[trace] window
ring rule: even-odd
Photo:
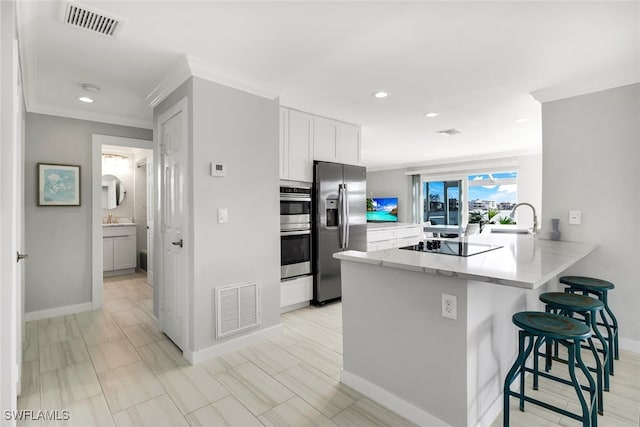
[[[450,181],[437,181],[423,182],[423,222],[430,221],[432,225],[460,225],[462,221],[461,185],[462,181],[458,180],[452,180]]]
[[[496,223],[511,223],[509,216],[511,211],[517,202],[517,172],[502,172],[500,173],[476,174],[467,176],[468,186],[468,202],[469,222],[480,222],[479,219],[483,222]]]
[[[503,172],[451,175],[445,177],[423,176],[421,182],[420,207],[423,222],[430,221],[432,225],[462,226],[467,223],[510,223],[509,214],[517,202],[517,172],[513,171]]]

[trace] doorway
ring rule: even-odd
[[[145,211],[153,212],[153,208],[147,198],[147,176],[145,172],[144,193],[144,200],[136,196],[135,173],[137,164],[146,163],[146,159],[152,159],[154,146],[152,141],[93,134],[92,139],[92,309],[98,309],[102,307],[104,302],[103,289],[104,262],[103,241],[103,228],[104,218],[111,218],[111,222],[118,221],[131,223],[140,221],[142,230],[136,230],[135,241],[142,239],[148,255],[150,247],[146,247],[147,243],[146,228],[148,224],[147,214],[135,208],[136,204],[145,206]],[[133,265],[122,265],[134,269],[139,265],[139,246],[135,244],[129,250],[134,258]],[[157,299],[154,291],[154,313]],[[125,201],[128,195],[131,200]],[[103,158],[103,153],[108,154]]]

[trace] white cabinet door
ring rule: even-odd
[[[114,270],[114,241],[112,237],[103,238],[103,271],[110,271]]]
[[[313,162],[314,148],[313,133],[314,119],[312,115],[294,110],[289,110],[288,131],[288,179],[296,181],[300,181],[309,182],[313,181]]]
[[[136,268],[136,237],[134,236],[113,237],[113,267],[115,270],[132,268]]]
[[[360,128],[354,125],[338,122],[336,126],[336,137],[337,157],[339,163],[351,164],[356,165],[361,163],[360,136]]]
[[[314,136],[314,152],[313,159],[317,160],[335,162],[337,161],[336,140],[336,121],[320,117],[314,116],[313,126]]]
[[[290,110],[286,108],[280,107],[280,113],[279,128],[280,132],[279,149],[279,159],[280,167],[279,171],[280,179],[289,179],[289,114]]]

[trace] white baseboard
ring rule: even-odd
[[[378,386],[358,376],[344,370],[341,373],[341,382],[382,405],[413,422],[421,426],[438,427],[449,427],[449,424],[408,402],[398,397]]]
[[[310,301],[305,301],[307,302],[303,302],[287,306],[281,307],[281,314],[282,314],[296,310],[306,307],[310,306]]]
[[[50,309],[25,313],[25,320],[30,321],[43,319],[65,315],[88,311],[93,309],[92,302],[88,302],[84,303],[54,308]]]
[[[630,339],[622,337],[619,337],[619,345],[620,349],[636,353],[640,353],[640,341]]]
[[[256,331],[222,343],[192,352],[184,351],[183,356],[192,364],[197,364],[210,359],[238,349],[254,343],[260,342],[267,339],[282,334],[282,323],[274,326]]]

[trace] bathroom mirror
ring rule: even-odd
[[[102,175],[102,209],[114,209],[122,204],[125,199],[126,190],[121,180],[114,175]]]

